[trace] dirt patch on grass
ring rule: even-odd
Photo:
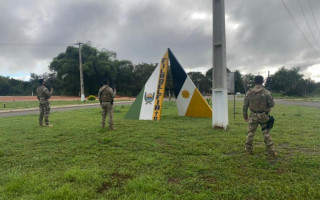
[[[281,143],[283,144],[279,144],[278,147],[279,148],[285,148],[289,146],[289,143]]]
[[[173,146],[169,144],[165,141],[162,139],[157,139],[154,141],[162,147],[162,148],[166,148],[166,147],[170,149],[173,149]]]
[[[278,169],[276,170],[277,174],[283,174],[287,172],[285,169]]]
[[[231,156],[236,156],[240,154],[237,152],[230,152],[224,155]]]
[[[118,180],[120,182],[125,182],[132,178],[132,176],[128,174],[124,174],[118,173],[114,172],[116,173],[111,174],[111,178],[114,179]]]
[[[102,183],[101,188],[100,186],[97,190],[97,193],[103,193],[105,191],[109,190],[112,186],[112,184],[107,182],[103,182],[105,183]]]
[[[201,175],[199,178],[205,182],[208,183],[215,184],[217,182],[215,178],[215,177],[208,175]]]
[[[303,148],[299,148],[299,151],[308,155],[318,155],[319,153],[320,152],[314,149]]]
[[[168,179],[168,183],[173,184],[179,184],[181,182],[181,178],[177,177],[171,177]]]

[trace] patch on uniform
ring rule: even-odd
[[[154,99],[155,93],[156,92],[150,93],[145,92],[145,96],[144,97],[146,104],[151,104]]]
[[[182,93],[182,97],[185,98],[189,98],[190,94],[189,91],[185,90],[183,90]]]

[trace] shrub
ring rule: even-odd
[[[94,95],[90,95],[89,97],[88,95],[88,100],[92,100],[90,101],[96,100],[96,97]]]

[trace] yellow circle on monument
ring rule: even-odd
[[[185,90],[183,90],[182,93],[182,97],[184,98],[188,98],[190,95],[189,91]]]

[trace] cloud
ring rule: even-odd
[[[227,34],[227,47],[228,65],[232,69],[242,66],[245,71],[257,74],[262,72],[269,68],[281,67],[282,66],[293,67],[298,66],[302,67],[312,65],[320,61],[317,54],[311,49],[301,34],[294,25],[285,9],[279,0],[264,0],[256,1],[250,0],[245,3],[245,7],[241,1],[233,1],[226,6],[230,6],[227,11],[231,23],[240,24],[235,31],[229,30]],[[298,19],[301,26],[307,23],[302,18],[301,11],[297,10],[292,10],[295,14],[294,16]],[[297,2],[291,1],[286,1],[290,9],[297,8]],[[304,28],[304,34],[307,34],[307,30]],[[319,4],[315,9],[319,11]],[[307,39],[312,39],[309,34]]]
[[[84,42],[91,41],[93,46],[115,51],[120,59],[126,59],[131,60],[135,63],[147,62],[158,63],[167,48],[171,48],[183,66],[189,71],[193,69],[204,71],[212,66],[212,1],[174,0],[153,1],[149,0],[90,0],[58,0],[54,1],[32,0],[0,1],[0,25],[3,31],[0,37],[0,65],[1,73],[13,74],[17,72],[26,73],[40,73],[48,71],[48,66],[52,58],[65,51],[66,47],[79,41]],[[313,67],[320,63],[319,55],[309,46],[304,37],[295,26],[280,0],[246,0],[245,2],[237,0],[225,0],[226,13],[227,65],[232,71],[238,69],[246,73],[260,74],[265,75],[269,71],[273,72],[284,65],[289,68],[299,66],[304,74]],[[296,1],[285,0],[286,5],[294,15],[295,19],[312,45],[320,52],[320,47],[312,36],[300,7]],[[320,32],[317,28],[312,14],[312,10],[316,19],[319,19],[320,3],[314,0],[310,0],[313,10],[305,1],[301,2],[304,13],[318,41],[320,41]]]

